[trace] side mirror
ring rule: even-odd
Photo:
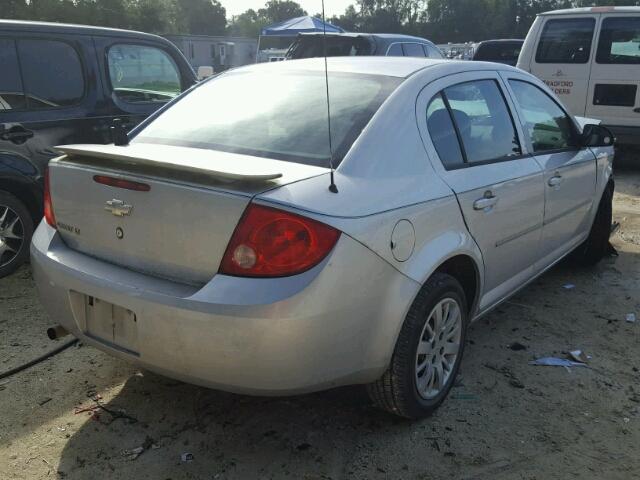
[[[209,77],[214,75],[214,70],[212,66],[199,66],[197,71],[197,75],[198,81],[201,81]]]
[[[583,127],[583,132],[581,136],[581,142],[584,147],[601,147],[612,146],[615,142],[615,138],[612,132],[608,128],[601,125],[592,124],[588,124]]]

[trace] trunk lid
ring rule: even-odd
[[[77,146],[59,147],[66,155],[50,162],[49,173],[52,202],[59,233],[67,246],[82,253],[137,271],[189,284],[202,285],[215,276],[229,240],[247,205],[255,195],[295,181],[326,173],[327,169],[287,162],[192,148],[136,144],[128,146]],[[148,191],[138,191],[102,184],[93,179],[97,175],[141,183],[149,187]]]

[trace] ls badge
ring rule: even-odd
[[[123,200],[114,199],[106,202],[105,210],[113,214],[114,216],[121,217],[130,215],[133,208],[133,206],[125,203]]]

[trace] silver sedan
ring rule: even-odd
[[[403,58],[332,58],[328,59],[328,102],[323,58],[244,67],[201,83],[162,109],[117,145],[77,145],[60,147],[65,155],[49,163],[44,218],[32,239],[32,264],[42,302],[58,326],[55,332],[67,332],[104,351],[158,373],[218,389],[251,394],[282,395],[319,390],[347,384],[365,384],[375,404],[398,415],[415,418],[428,414],[444,400],[459,369],[468,326],[567,255],[591,265],[606,253],[611,222],[613,138],[604,127],[571,116],[548,88],[529,74],[505,65]]]

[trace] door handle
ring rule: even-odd
[[[555,175],[548,180],[548,185],[552,187],[554,187],[559,185],[562,183],[563,179],[561,175]]]
[[[498,199],[491,191],[487,191],[483,197],[474,201],[473,206],[474,210],[484,210],[488,209],[492,207],[497,203]]]
[[[25,127],[19,124],[2,124],[2,133],[0,133],[0,139],[2,140],[9,141],[15,144],[21,144],[25,143],[28,139],[34,137],[34,132],[25,128]]]

